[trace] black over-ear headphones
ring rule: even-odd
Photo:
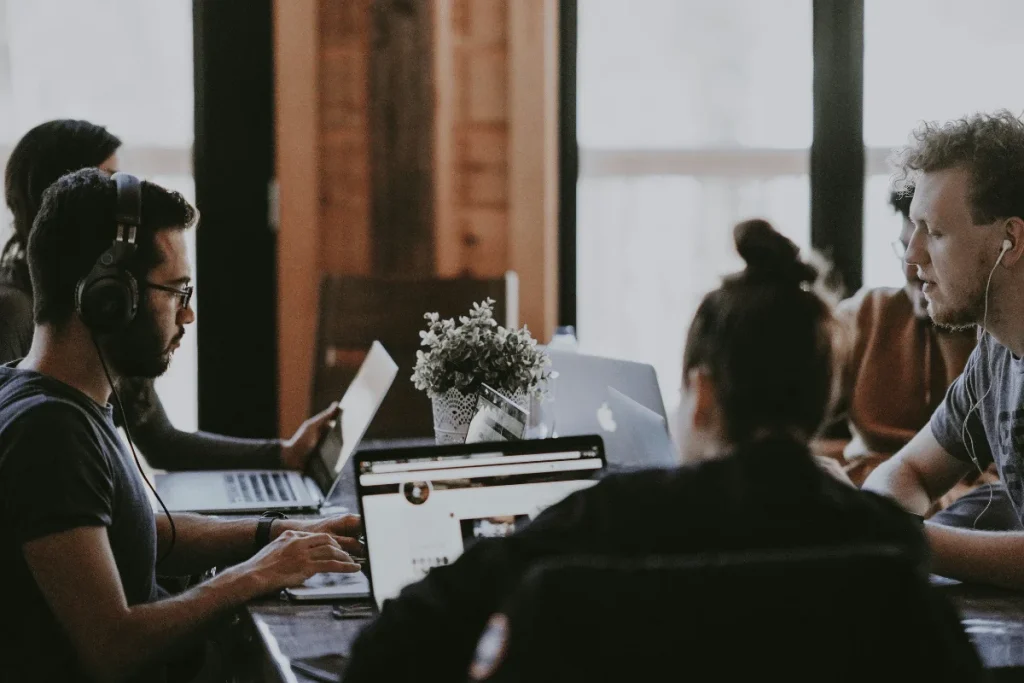
[[[112,177],[116,184],[116,215],[117,233],[112,245],[100,255],[89,273],[78,282],[75,294],[76,310],[84,323],[92,332],[99,334],[111,334],[123,330],[136,316],[139,298],[138,285],[133,275],[128,271],[127,266],[137,249],[137,231],[141,224],[141,182],[137,177],[127,173],[117,172]]]

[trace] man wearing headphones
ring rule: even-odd
[[[941,125],[925,124],[915,132],[915,143],[901,152],[900,171],[916,187],[909,214],[914,227],[906,253],[906,262],[917,269],[930,315],[935,324],[951,328],[979,325],[980,341],[928,424],[906,446],[872,473],[862,488],[890,495],[918,516],[973,468],[980,471],[994,461],[1019,519],[1024,506],[1024,332],[1024,122],[1007,111],[990,114],[977,114]],[[992,532],[953,528],[930,522],[926,526],[936,573],[964,580],[1024,589],[1024,531]]]
[[[22,361],[0,367],[0,563],[8,580],[4,608],[0,612],[0,680],[165,680],[165,664],[197,642],[215,618],[257,596],[298,584],[317,572],[360,570],[343,548],[357,552],[358,519],[352,516],[309,522],[270,519],[226,521],[185,514],[154,514],[137,463],[117,434],[112,421],[115,380],[121,377],[155,377],[163,373],[194,314],[190,307],[191,273],[183,234],[195,220],[195,211],[180,195],[127,175],[87,169],[64,176],[47,191],[27,245],[33,287],[35,329],[31,350]],[[235,565],[207,582],[173,598],[162,595],[155,578],[157,564],[162,574],[194,574],[215,566]]]

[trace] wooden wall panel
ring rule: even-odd
[[[443,188],[447,194],[437,200],[450,202],[447,209],[438,211],[437,242],[436,246],[438,273],[447,276],[468,275],[478,277],[497,277],[508,269],[508,183],[506,154],[508,130],[507,39],[507,3],[503,0],[439,0],[448,6],[448,11],[438,13],[438,23],[435,27],[435,49],[444,54],[435,57],[438,81],[452,84],[439,105],[437,125],[446,132],[439,144],[448,145],[445,169],[451,176],[452,188]]]
[[[433,13],[430,3],[405,0],[375,0],[372,4],[369,103],[370,125],[371,209],[372,259],[374,273],[382,275],[427,276],[434,272],[433,198],[433,128],[434,114],[432,53]]]
[[[363,274],[371,273],[368,86],[371,0],[275,0],[275,91],[278,181],[280,214],[278,251],[279,321],[279,432],[289,436],[308,415],[309,410],[320,279],[324,273]]]
[[[320,158],[320,240],[321,267],[311,275],[318,287],[320,274],[369,274],[371,270],[371,243],[369,83],[371,26],[371,0],[319,0],[321,31],[319,90],[321,94],[319,103],[320,121],[317,151]]]
[[[509,208],[507,237],[509,246],[508,266],[519,274],[521,315],[539,339],[548,340],[558,323],[558,196],[559,180],[558,157],[559,142],[558,131],[558,0],[517,0],[509,3],[509,133],[508,140]]]
[[[281,214],[279,243],[281,434],[290,434],[308,413],[318,284],[322,274],[418,275],[498,277],[511,268],[520,274],[520,317],[542,341],[548,339],[556,320],[557,190],[557,0],[275,0],[278,167]]]
[[[280,434],[290,434],[305,417],[312,374],[317,308],[318,278],[313,274],[319,271],[319,157],[315,152],[319,144],[319,42],[317,38],[320,23],[319,0],[274,0],[276,174],[279,199],[278,235],[278,401]]]
[[[542,340],[549,337],[557,321],[557,101],[558,0],[437,0],[434,64],[439,85],[437,115],[438,172],[451,177],[435,188],[437,224],[435,252],[439,275],[493,277],[510,268],[520,273],[522,317]]]

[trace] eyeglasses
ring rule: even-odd
[[[900,240],[895,240],[891,242],[891,245],[893,252],[900,261],[906,263],[907,246]]]
[[[148,281],[143,284],[149,288],[176,294],[179,300],[179,305],[182,310],[188,308],[194,291],[194,286],[190,284],[180,288],[176,287],[149,282]]]

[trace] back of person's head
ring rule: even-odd
[[[99,166],[112,157],[121,145],[121,141],[102,127],[83,120],[61,119],[43,123],[28,131],[15,146],[10,155],[5,170],[5,201],[13,216],[14,233],[3,250],[6,274],[17,286],[28,289],[30,285],[23,255],[30,231],[41,204],[44,191],[59,178],[67,173],[84,168]]]
[[[721,412],[724,436],[733,446],[749,442],[763,432],[784,432],[809,440],[820,428],[834,398],[838,332],[839,327],[819,282],[819,268],[800,260],[798,247],[764,220],[751,220],[738,224],[733,232],[737,250],[747,264],[744,270],[726,277],[720,287],[706,295],[696,313],[688,333],[683,360],[684,376],[697,367],[708,374]]]
[[[889,199],[889,205],[906,220],[910,221],[910,206],[912,202],[914,194],[914,185],[907,185],[898,189],[894,188],[890,190]]]
[[[978,113],[942,124],[923,122],[912,134],[913,142],[896,155],[897,185],[901,187],[912,183],[915,174],[940,171],[957,167],[966,168],[970,175],[970,206],[972,219],[976,225],[991,223],[999,218],[1024,217],[1024,121],[1004,109],[991,113]]]
[[[46,191],[28,241],[28,260],[34,294],[34,318],[37,325],[63,326],[75,311],[75,292],[78,281],[90,272],[100,255],[111,246],[117,233],[116,213],[117,193],[116,184],[110,175],[98,169],[88,168],[64,175]],[[141,187],[141,223],[137,235],[137,248],[127,268],[139,283],[144,282],[150,270],[161,262],[161,254],[154,239],[158,231],[185,229],[192,226],[196,218],[196,210],[179,194],[143,180]]]

